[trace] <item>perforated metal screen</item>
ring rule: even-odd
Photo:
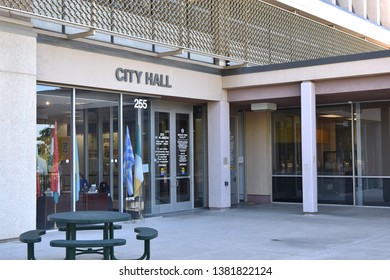
[[[183,49],[216,57],[246,62],[257,65],[263,65],[319,58],[383,50],[381,47],[343,32],[258,0],[123,0],[24,0],[19,1],[9,0],[0,0],[0,6],[11,10],[20,11],[46,19],[55,20],[64,24],[77,24],[86,28],[90,28],[135,39],[139,39],[154,43]]]

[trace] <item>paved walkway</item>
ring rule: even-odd
[[[135,239],[134,227],[145,226],[156,228],[159,232],[159,237],[151,242],[152,259],[157,260],[390,260],[390,208],[364,208],[340,206],[320,206],[318,214],[314,215],[303,215],[301,205],[291,204],[274,204],[270,205],[241,205],[225,211],[212,211],[205,209],[199,209],[155,217],[146,218],[144,222],[140,221],[123,223],[123,229],[115,232],[115,237],[126,238],[128,242],[125,246],[116,247],[116,256],[121,259],[131,259],[139,257],[143,249],[143,242]],[[64,238],[64,232],[50,230],[43,237],[41,243],[36,244],[36,259],[51,260],[61,260],[64,256],[64,249],[50,247],[48,242],[52,239]],[[26,258],[26,245],[16,240],[0,243],[0,259],[15,260]],[[101,237],[101,232],[97,231],[78,232],[78,237],[88,236],[88,238]],[[101,255],[82,255],[77,259],[101,259]]]

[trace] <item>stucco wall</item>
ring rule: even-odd
[[[246,143],[245,142],[246,150],[246,181],[248,202],[269,202],[271,197],[272,178],[271,159],[271,154],[270,120],[271,112],[247,112],[245,117],[246,119],[245,135]]]
[[[162,96],[177,97],[209,100],[212,101],[219,101],[223,97],[222,88],[222,76],[166,66],[138,60],[130,60],[119,56],[109,55],[62,47],[39,43],[37,52],[38,62],[37,77],[38,81],[49,82],[106,89],[140,93]],[[142,72],[142,76],[139,82],[134,74],[133,81],[118,81],[115,70],[119,68]],[[168,75],[170,87],[147,84],[145,80],[146,74],[161,75],[164,80]],[[123,77],[122,72],[119,76]],[[164,83],[166,86],[166,79]]]
[[[0,152],[1,156],[0,167],[0,176],[1,180],[0,189],[0,218],[1,224],[0,239],[16,238],[22,231],[35,228],[36,220],[36,191],[35,180],[36,156],[35,152],[36,94],[36,39],[29,23],[9,18],[0,18],[0,49],[5,51],[0,51],[0,125],[1,137]]]

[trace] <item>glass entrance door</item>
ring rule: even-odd
[[[160,110],[154,112],[154,141],[152,149],[155,151],[154,168],[153,172],[154,176],[154,205],[152,205],[154,213],[160,213],[191,209],[193,206],[193,190],[192,151],[192,141],[191,137],[192,125],[192,115],[191,111],[166,111]]]
[[[76,90],[76,128],[77,150],[79,163],[80,188],[81,194],[84,194],[97,192],[110,194],[107,209],[112,210],[117,210],[118,190],[118,118],[119,95],[111,93],[98,92],[87,90]],[[100,210],[105,208],[98,206],[92,206]],[[113,207],[111,200],[116,203]]]

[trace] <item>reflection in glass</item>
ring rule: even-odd
[[[326,204],[334,204],[353,205],[353,180],[352,176],[333,176],[333,177],[330,176],[326,177],[318,177],[318,202]]]
[[[83,192],[87,192],[91,189],[99,189],[103,185],[106,191],[112,193],[111,198],[117,202],[118,188],[118,115],[119,95],[111,93],[105,93],[86,90],[76,90],[76,134],[80,165],[80,175],[86,179],[86,186],[81,186]]]
[[[273,133],[274,137],[273,154],[274,161],[273,162],[273,175],[279,174],[284,175],[301,174],[302,169],[301,164],[302,161],[301,156],[301,133],[300,110],[279,110],[273,116]]]
[[[156,191],[155,199],[156,205],[163,204],[167,204],[171,203],[171,192],[170,185],[171,187],[170,162],[170,122],[169,113],[161,112],[155,112],[155,165]]]
[[[190,166],[189,127],[189,114],[176,114],[176,178],[177,182],[176,187],[176,202],[190,201],[190,172],[189,168]]]
[[[379,104],[373,103],[362,104],[356,107],[357,119],[357,134],[358,170],[358,174],[362,176],[390,176],[390,125],[390,103],[383,102]]]
[[[59,161],[59,180],[60,190],[65,191],[70,191],[71,185],[70,171],[71,161],[70,124],[70,102],[72,90],[64,88],[39,85],[37,87],[37,127],[36,125],[37,136],[37,197],[45,195],[51,195],[50,177],[51,171],[53,151],[52,146],[52,141],[54,124],[57,123],[57,137]]]
[[[194,207],[203,207],[207,205],[207,175],[208,177],[207,168],[207,152],[206,145],[203,144],[207,142],[206,135],[206,123],[207,119],[206,112],[206,108],[203,106],[194,106],[194,114],[193,118],[194,126],[194,145],[193,149],[194,153],[194,161],[193,159],[194,167]]]
[[[317,108],[317,147],[318,175],[352,175],[352,137],[351,106],[347,105],[342,106],[324,107]]]
[[[278,110],[273,115],[273,134],[274,138],[273,145],[273,182],[272,186],[273,192],[273,201],[284,202],[302,202],[302,176],[301,178],[302,169],[301,162],[302,164],[301,139],[301,131],[300,110],[293,109],[291,110]]]
[[[336,204],[353,205],[353,164],[352,131],[352,114],[350,105],[335,106],[317,107],[317,161],[318,183],[318,202],[326,204]]]
[[[109,209],[118,209],[119,189],[119,153],[118,127],[119,111],[119,99],[120,95],[113,93],[76,89],[75,110],[75,125],[77,144],[77,153],[79,160],[79,175],[82,180],[81,185],[82,192],[95,191],[103,191],[109,193],[114,205],[109,205]],[[63,200],[67,195],[69,200],[71,185],[72,148],[71,135],[71,98],[74,89],[69,89],[50,86],[37,85],[37,170],[40,175],[37,178],[37,196],[41,196],[46,191],[50,192],[50,168],[48,168],[50,156],[50,140],[54,124],[57,121],[60,168],[60,189]],[[135,137],[136,124],[140,125],[142,132],[143,151],[144,164],[148,166],[149,156],[149,138],[147,133],[149,128],[148,101],[143,99],[146,108],[138,109],[134,108],[134,96],[123,96],[123,124],[131,127],[132,137]],[[143,189],[147,189],[150,198],[150,176],[146,173]],[[85,203],[79,201],[75,209],[79,209],[80,204]],[[150,201],[144,205],[148,205],[150,210]]]
[[[317,116],[317,130],[316,135],[317,143],[318,203],[353,205],[390,206],[390,102],[375,103],[359,103],[334,106],[324,106],[316,108]],[[295,147],[300,145],[300,135],[297,131],[299,124],[299,111],[289,110],[278,110],[273,117],[274,140],[273,151],[274,158],[273,167],[273,201],[299,202],[301,193],[299,161],[301,151]]]
[[[356,171],[357,175],[356,184],[356,205],[373,205],[390,206],[390,145],[390,102],[381,102],[379,103],[370,103],[356,104]]]
[[[302,176],[275,176],[272,181],[273,197],[273,202],[291,202],[302,203]]]
[[[356,185],[359,186],[360,191],[357,195],[361,196],[361,205],[372,206],[390,206],[390,178],[356,178]]]
[[[123,122],[124,140],[126,129],[128,126],[134,153],[138,147],[136,139],[137,128],[140,128],[140,148],[143,173],[143,178],[144,180],[141,185],[141,196],[143,200],[143,204],[145,213],[149,213],[151,208],[151,203],[150,196],[151,198],[149,166],[150,152],[150,145],[149,126],[150,120],[149,113],[150,101],[146,99],[140,99],[134,96],[128,95],[123,95]],[[142,100],[143,107],[139,108],[135,105],[141,100]],[[116,154],[114,150],[114,155]],[[134,173],[135,175],[135,168]]]

